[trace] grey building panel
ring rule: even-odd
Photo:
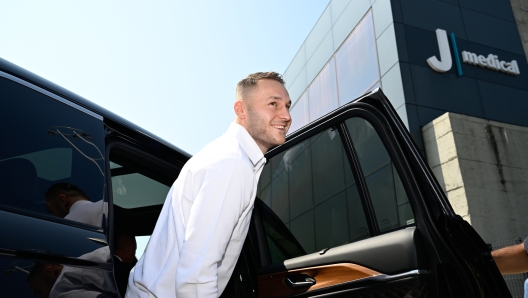
[[[399,23],[394,22],[394,30],[395,32],[398,51],[398,60],[401,62],[409,62],[409,61],[406,42],[404,25]]]
[[[475,79],[464,77],[459,77],[455,74],[447,73],[440,74],[428,68],[412,65],[411,68],[417,104],[420,106],[458,113],[478,117],[484,117],[484,113],[482,107],[477,82]]]
[[[406,107],[407,117],[407,121],[409,125],[409,131],[417,146],[419,150],[424,151],[424,147],[423,142],[421,130],[421,125],[417,106],[412,104],[406,104],[405,107]]]
[[[307,75],[307,81],[308,85],[309,85],[326,64],[334,54],[334,45],[331,31],[330,33],[329,31],[326,36],[322,41],[319,46],[308,61],[306,65]]]
[[[394,22],[403,23],[403,17],[401,9],[401,5],[400,0],[391,0],[392,16],[392,18]]]
[[[332,21],[332,25],[336,22],[343,12],[347,6],[352,1],[350,0],[341,0],[337,1],[330,1],[330,5],[329,3],[330,8]]]
[[[404,96],[406,103],[416,104],[414,103],[416,103],[414,91],[414,87],[413,82],[411,69],[410,64],[400,62],[399,64],[401,75],[402,82],[403,86]]]
[[[419,119],[421,127],[422,126],[424,126],[440,116],[446,113],[446,111],[444,110],[425,107],[420,106],[416,106],[417,111],[419,115]]]
[[[301,96],[308,85],[307,81],[306,80],[306,68],[303,68],[297,77],[290,85],[288,88],[288,91],[293,104],[298,100],[300,96]]]
[[[464,23],[459,7],[447,3],[434,0],[407,0],[401,1],[401,5],[403,16],[403,22],[408,25],[420,28],[434,32],[436,29],[441,28],[449,32],[456,32],[459,37],[466,38],[465,34]]]
[[[303,44],[284,73],[284,75],[286,82],[286,87],[289,88],[296,79],[303,68],[305,66],[306,62],[305,45]]]
[[[347,6],[343,12],[335,23],[332,29],[334,41],[334,48],[337,49],[350,34],[355,27],[360,21],[368,11],[370,8],[370,4],[369,0],[355,0],[353,4]]]
[[[309,60],[321,43],[325,38],[332,27],[332,23],[330,11],[330,6],[327,7],[311,31],[305,42],[306,52],[306,59]]]
[[[393,26],[391,24],[376,41],[378,54],[379,67],[381,76],[383,76],[394,64],[398,62],[398,53],[395,34]]]
[[[469,41],[521,55],[524,55],[524,53],[515,22],[511,22],[463,8],[461,9],[465,25],[465,31],[467,34],[467,38]]]
[[[403,90],[401,74],[399,65],[397,62],[381,79],[381,85],[384,92],[390,100],[391,104],[396,108],[397,108],[405,104],[404,90]]]
[[[479,81],[478,84],[483,101],[482,100],[486,117],[483,118],[517,125],[528,126],[528,118],[526,114],[528,110],[528,91],[513,88],[488,82]]]
[[[390,0],[377,0],[372,6],[374,22],[375,33],[377,38],[388,28],[393,21],[392,16],[392,10]]]
[[[409,129],[409,126],[407,114],[407,109],[405,104],[404,104],[399,107],[396,108],[396,111],[398,115],[404,124],[407,129]]]
[[[458,0],[460,6],[468,9],[499,18],[503,19],[507,21],[514,22],[514,18],[512,10],[510,0],[496,0],[492,1],[472,0]]]
[[[459,6],[457,5],[459,5],[459,1],[457,0],[440,0],[440,1],[455,5]]]

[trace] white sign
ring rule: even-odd
[[[509,62],[499,60],[498,56],[491,53],[488,56],[480,55],[467,51],[462,51],[462,62],[479,66],[493,70],[504,72],[513,75],[519,75],[520,73],[516,59]],[[440,56],[440,61],[435,55],[427,59],[428,65],[434,70],[438,72],[446,72],[450,70],[452,66],[452,58],[446,31],[441,29],[437,29],[436,32]],[[452,32],[452,41],[457,63],[459,75],[462,75],[461,72],[460,60],[459,55],[456,49],[456,41]]]
[[[436,32],[439,49],[440,55],[440,60],[437,59],[435,55],[427,59],[427,62],[431,68],[438,72],[446,72],[450,70],[452,66],[452,59],[451,55],[448,41],[446,31],[441,29],[437,29]]]
[[[462,61],[469,64],[478,65],[482,67],[486,67],[495,70],[500,71],[514,75],[519,75],[520,73],[516,59],[509,62],[499,60],[497,55],[490,54],[486,57],[482,55],[478,55],[467,51],[462,51]]]

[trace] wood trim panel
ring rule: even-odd
[[[356,264],[346,263],[339,263],[337,264],[327,265],[286,271],[264,275],[258,277],[258,289],[260,298],[281,297],[305,292],[332,286],[342,283],[356,280],[377,275],[381,273]],[[284,281],[284,277],[298,275],[305,274],[315,279],[317,283],[310,287],[299,289],[291,289]]]

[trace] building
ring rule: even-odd
[[[292,131],[349,102],[372,89],[381,87],[400,116],[443,187],[455,211],[471,224],[487,243],[493,244],[526,236],[528,232],[528,154],[528,67],[527,61],[528,43],[527,3],[516,0],[433,0],[331,0],[284,73],[293,104],[291,112],[293,118]]]

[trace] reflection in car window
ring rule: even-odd
[[[104,143],[103,122],[85,113],[29,88],[4,78],[0,78],[0,89],[2,93],[2,101],[0,101],[0,109],[3,113],[1,130],[4,140],[9,140],[9,144],[0,146],[0,204],[7,206],[40,213],[49,214],[44,194],[54,185],[63,184],[73,185],[82,190],[88,203],[102,201],[104,192],[104,160],[102,154]],[[99,203],[99,209],[95,210],[89,224],[101,226],[103,207]],[[68,205],[60,217],[66,217],[70,211]]]
[[[399,176],[387,151],[380,138],[372,125],[364,119],[360,118],[354,118],[346,120],[346,125],[351,137],[366,181],[378,223],[381,232],[387,231],[414,223],[414,216],[405,191]]]
[[[299,242],[307,253],[315,252],[325,248],[337,246],[368,237],[369,231],[356,185],[338,132],[334,130],[329,129],[272,158],[263,171],[259,184],[258,195],[266,205],[270,207],[284,223]]]

